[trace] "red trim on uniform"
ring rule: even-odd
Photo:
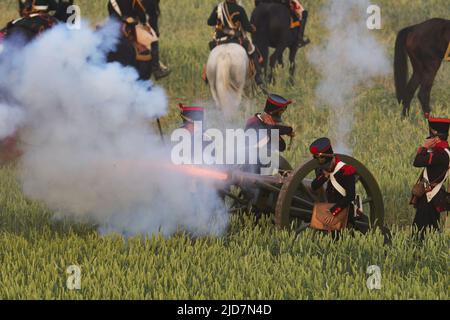
[[[431,165],[433,157],[433,153],[429,153],[429,156],[428,165]]]
[[[440,141],[440,142],[436,144],[435,148],[440,149],[444,149],[449,148],[449,143],[447,141],[443,140]]]
[[[204,108],[200,107],[184,107],[183,106],[182,111],[204,111]]]
[[[292,101],[290,100],[287,101],[287,103],[283,104],[277,102],[271,99],[271,97],[268,97],[268,102],[278,107],[286,107],[292,103]]]
[[[333,216],[337,216],[342,210],[342,208],[336,208],[332,213]]]
[[[431,123],[450,123],[450,119],[446,118],[430,118],[427,120]]]
[[[181,103],[178,104],[178,105],[182,112],[183,111],[204,111],[204,108],[202,107],[186,106]]]
[[[252,117],[248,119],[246,124],[247,126],[252,125],[258,122],[259,119],[255,116]]]
[[[346,165],[340,170],[344,170],[343,171],[344,176],[350,176],[356,174],[356,170],[353,166],[349,165]]]

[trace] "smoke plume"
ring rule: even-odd
[[[150,125],[157,117],[165,114],[167,109],[167,97],[162,89],[148,82],[138,81],[138,76],[134,69],[105,61],[105,53],[115,46],[119,32],[117,25],[111,23],[95,32],[85,26],[80,30],[69,30],[64,25],[53,28],[19,51],[7,47],[0,61],[0,92],[7,92],[8,99],[0,107],[0,125],[8,123],[2,127],[1,135],[8,135],[19,125],[24,154],[20,163],[20,179],[25,194],[29,197],[43,202],[54,211],[56,217],[71,217],[78,221],[96,223],[102,232],[119,232],[126,235],[141,233],[150,234],[160,231],[165,234],[171,234],[180,228],[198,235],[223,233],[227,224],[227,216],[222,204],[213,188],[207,184],[197,183],[190,177],[170,168],[170,150],[162,145],[159,135],[154,132]]]
[[[316,91],[318,104],[324,104],[330,107],[331,114],[330,123],[330,134],[337,144],[336,148],[338,152],[352,153],[348,143],[354,119],[354,101],[356,89],[360,85],[368,86],[373,77],[384,75],[389,72],[389,61],[386,56],[383,47],[375,38],[376,30],[369,30],[366,25],[368,15],[366,11],[370,4],[369,0],[331,0],[323,11],[321,20],[325,22],[328,34],[323,44],[313,49],[308,58],[321,74],[321,79]]]

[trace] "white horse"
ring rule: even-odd
[[[227,119],[231,119],[233,115],[238,108],[242,100],[243,92],[248,78],[249,80],[249,59],[245,50],[241,45],[233,43],[219,45],[211,51],[209,56],[206,69],[206,73],[212,95],[216,105],[220,108]]]

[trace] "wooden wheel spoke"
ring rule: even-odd
[[[299,184],[299,191],[306,196],[308,196],[311,201],[312,199],[312,202],[316,202],[318,201],[318,197],[311,192],[308,187],[303,184],[303,182]]]
[[[297,196],[293,196],[293,200],[297,201],[310,208],[313,208],[314,207],[314,203],[298,195]]]

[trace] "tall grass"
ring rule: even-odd
[[[423,244],[414,243],[406,226],[410,225],[414,212],[408,205],[410,187],[418,173],[411,165],[417,146],[427,136],[426,122],[421,118],[419,104],[415,100],[411,119],[402,121],[394,93],[393,81],[392,76],[377,79],[370,88],[362,86],[358,89],[352,138],[354,156],[367,165],[376,177],[383,191],[386,209],[386,221],[393,229],[393,244],[385,247],[379,234],[352,237],[348,235],[338,242],[306,232],[298,236],[285,231],[276,231],[267,220],[255,227],[249,219],[233,220],[229,234],[221,238],[191,239],[188,235],[179,234],[168,239],[157,236],[150,238],[135,237],[125,240],[118,235],[100,236],[94,226],[68,221],[55,221],[44,205],[25,199],[16,181],[16,168],[0,168],[0,298],[71,298],[75,299],[98,298],[147,298],[156,299],[197,298],[314,299],[325,298],[368,299],[448,299],[450,280],[448,273],[450,236],[440,234],[430,235]],[[207,46],[212,30],[206,26],[206,20],[216,0],[163,0],[161,28],[162,59],[174,70],[171,76],[161,82],[170,99],[170,112],[162,121],[167,133],[178,124],[175,102],[191,103],[210,100],[209,89],[200,78],[202,67],[208,56]],[[277,69],[278,83],[269,89],[297,101],[286,114],[286,120],[297,128],[295,147],[286,155],[293,164],[298,164],[308,157],[308,145],[313,139],[328,133],[329,111],[316,103],[314,89],[320,78],[306,58],[310,48],[324,40],[324,30],[319,13],[327,0],[303,0],[304,5],[310,10],[311,18],[307,33],[314,43],[299,52],[295,86],[288,85],[286,70]],[[448,0],[402,0],[396,1],[380,0],[383,29],[375,32],[391,58],[396,34],[401,28],[436,16],[450,18]],[[432,95],[435,115],[449,117],[450,81],[449,64],[445,64],[439,73]],[[84,16],[94,23],[102,22],[106,15],[106,1],[78,0]],[[82,272],[82,288],[79,292],[66,290],[66,268],[72,264],[80,265]],[[366,286],[366,268],[372,264],[380,266],[382,273],[382,290],[369,291]],[[1,0],[0,25],[16,17],[16,0]],[[246,103],[249,107],[242,111],[242,120],[263,106],[264,96],[248,96]],[[253,1],[245,0],[244,4],[250,13]]]

